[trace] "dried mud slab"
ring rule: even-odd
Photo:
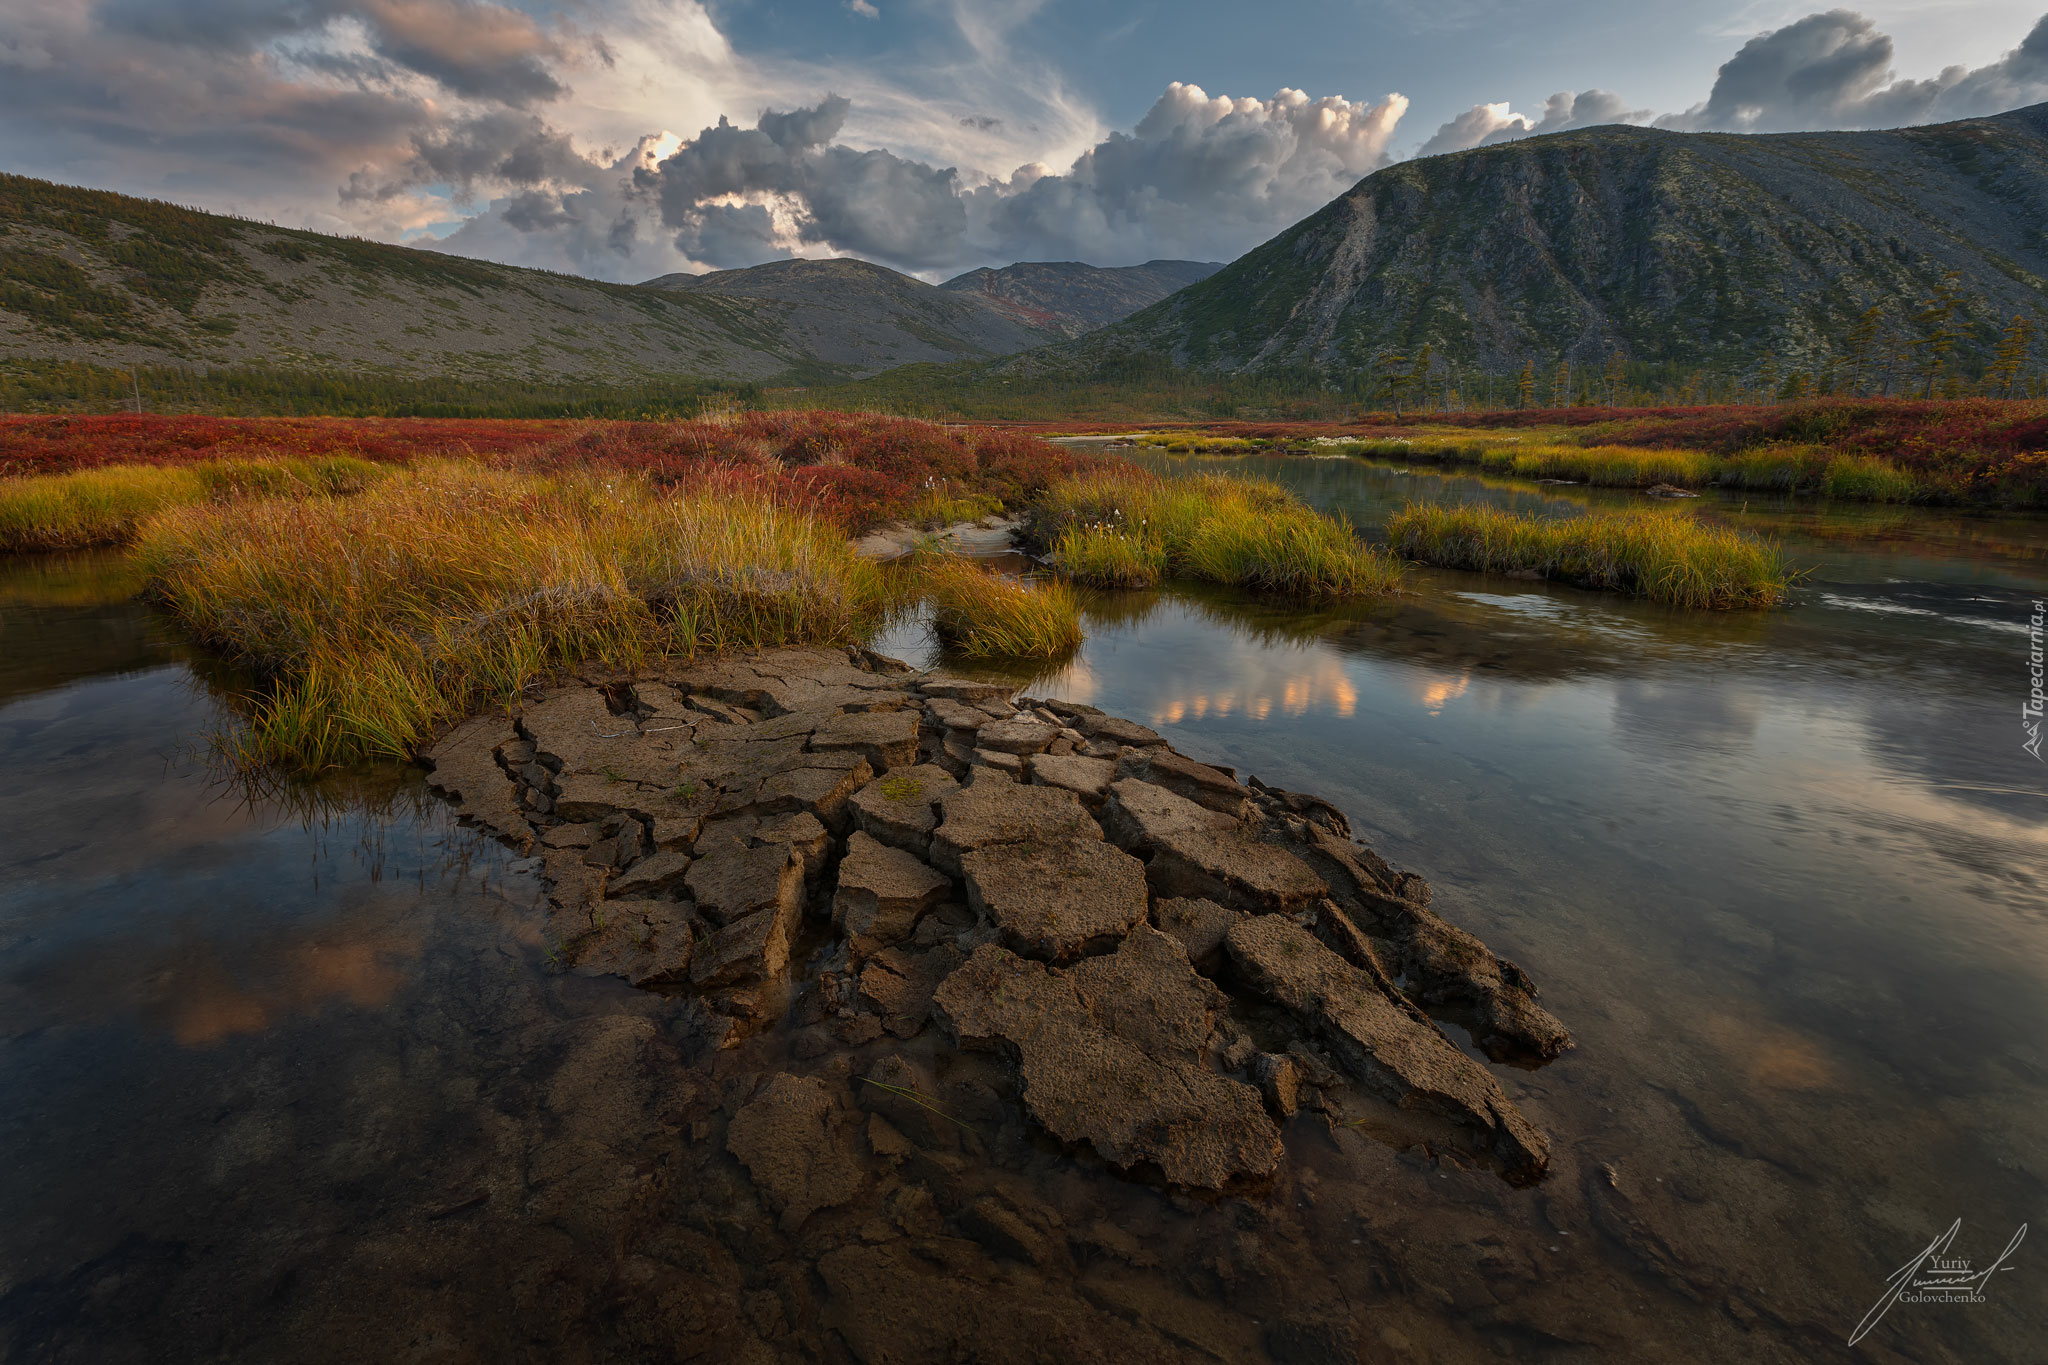
[[[1017,701],[1000,685],[928,676],[861,650],[783,649],[533,691],[510,720],[482,716],[454,728],[426,754],[434,784],[468,817],[541,856],[557,956],[569,967],[688,997],[694,1047],[724,1048],[795,1015],[813,1058],[834,1047],[925,1033],[1009,1077],[1014,1103],[1045,1134],[1133,1174],[1190,1189],[1223,1190],[1273,1180],[1283,1164],[1282,1126],[1312,1118],[1337,1130],[1356,1100],[1426,1115],[1473,1160],[1520,1184],[1542,1176],[1549,1144],[1482,1064],[1460,1051],[1434,1019],[1459,1022],[1491,1056],[1546,1060],[1572,1045],[1524,973],[1430,910],[1428,887],[1351,840],[1343,814],[1318,798],[1272,789],[1178,754],[1153,730],[1082,705]],[[727,1139],[788,1231],[850,1197],[849,1120],[818,1079],[784,1074],[753,1084]],[[975,1205],[973,1234],[1020,1254],[1050,1241],[1008,1207]],[[878,1112],[862,1137],[875,1155],[905,1141]],[[872,1272],[867,1252],[848,1248],[833,1271],[852,1284]]]

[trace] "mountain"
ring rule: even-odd
[[[645,282],[642,289],[686,297],[732,299],[763,308],[774,317],[776,343],[784,352],[808,356],[816,364],[843,373],[865,375],[908,363],[953,361],[1006,355],[1041,345],[1055,335],[972,296],[952,293],[878,265],[851,258],[819,260],[794,259],[698,275],[671,274]]]
[[[1117,321],[1223,269],[1222,263],[1154,259],[1136,267],[1101,268],[1077,262],[1031,262],[974,270],[944,282],[939,288],[979,297],[993,307],[1032,326],[1072,338]]]
[[[996,275],[1029,279],[1027,309],[1007,294],[934,286],[858,260],[784,261],[751,268],[617,285],[435,252],[285,228],[114,194],[0,174],[0,362],[85,361],[108,367],[268,365],[303,371],[610,384],[675,377],[721,382],[818,383],[852,379],[911,362],[977,360],[1007,356],[1068,334],[1084,319],[1118,317],[1171,291],[1180,262],[1113,271],[1068,264],[1010,267]]]
[[[1443,360],[1512,376],[1526,364],[1633,362],[1737,374],[1834,363],[1909,364],[1913,339],[1927,329],[1915,316],[1953,270],[1963,363],[1980,365],[2002,325],[2019,313],[2048,328],[2048,104],[1991,117],[1897,131],[1768,135],[1690,134],[1612,125],[1398,164],[1369,176],[1344,196],[1206,279],[1115,325],[1000,368],[1011,374],[1098,371],[1152,362],[1223,373],[1289,369],[1358,374],[1431,348]],[[1880,326],[1859,334],[1858,316],[1875,306]]]
[[[744,299],[636,289],[432,252],[290,229],[114,194],[0,174],[0,359],[83,360],[103,365],[268,363],[293,368],[614,381],[683,373],[724,380],[764,380],[808,363],[807,355],[782,349],[779,310]]]

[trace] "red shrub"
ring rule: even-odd
[[[396,464],[420,457],[472,457],[509,468],[551,471],[600,467],[632,472],[667,488],[734,476],[773,488],[779,499],[816,508],[854,533],[901,514],[929,480],[966,493],[992,493],[1014,505],[1078,464],[1069,452],[1022,432],[946,427],[927,422],[868,414],[810,411],[746,413],[734,422],[529,421],[448,419],[244,418],[144,416],[0,417],[0,475],[56,472],[119,463],[171,464],[213,458],[344,454]]]

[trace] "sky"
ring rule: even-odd
[[[1394,161],[1618,121],[1684,131],[1768,132],[1892,127],[1987,114],[2048,100],[2048,19],[2041,0],[1937,0],[1820,10],[1808,3],[1606,0],[975,0],[0,0],[0,169],[275,221],[625,282],[794,257],[859,256],[936,282],[971,267],[1041,259],[1124,265],[1157,258],[1232,260]]]

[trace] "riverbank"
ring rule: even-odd
[[[2048,403],[2032,400],[1963,399],[1930,401],[1825,399],[1771,405],[1641,409],[1596,408],[1366,413],[1349,422],[1196,422],[1150,426],[1020,424],[1019,429],[1050,435],[1074,433],[1175,453],[1234,454],[1265,451],[1325,455],[1357,454],[1482,468],[1515,475],[1640,490],[1666,484],[1687,488],[1719,487],[1860,501],[2025,508],[2048,508]]]

